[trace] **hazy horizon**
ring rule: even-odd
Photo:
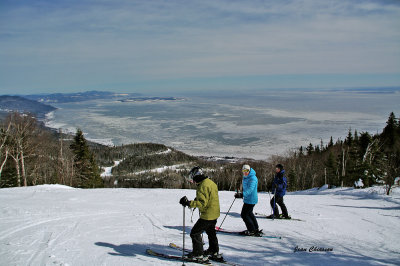
[[[151,92],[145,91],[125,90],[99,89],[77,90],[73,90],[65,92],[61,90],[54,90],[23,93],[17,93],[10,91],[7,93],[0,94],[0,95],[20,96],[41,95],[85,93],[90,92],[108,92],[118,94],[128,93],[133,94],[137,93],[143,96],[158,96],[162,97],[169,96],[176,96],[174,97],[197,95],[205,96],[220,95],[225,95],[229,96],[233,94],[243,94],[265,92],[278,92],[280,91],[285,92],[289,91],[300,92],[319,92],[317,91],[326,92],[347,91],[349,92],[356,91],[368,93],[368,92],[379,93],[391,93],[396,91],[400,91],[400,85],[398,86],[355,86],[351,87],[313,88],[303,88],[299,87],[287,88],[278,88],[256,89],[245,89],[247,90],[231,89],[227,88],[218,90],[192,90],[184,91],[186,90],[149,91]]]
[[[87,0],[55,1],[47,0],[27,1],[3,0],[0,9],[0,93],[30,94],[56,92],[74,92],[92,90],[107,90],[146,93],[185,92],[197,90],[210,91],[227,89],[237,91],[253,89],[286,88],[324,88],[400,86],[400,2],[395,0],[335,0],[241,1],[221,0],[183,1],[179,0],[163,1],[109,0],[99,1]]]

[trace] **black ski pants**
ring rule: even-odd
[[[254,231],[259,229],[258,223],[254,214],[253,211],[255,204],[248,204],[244,203],[241,213],[241,217],[245,223],[248,231]]]
[[[203,255],[204,249],[203,251],[203,246],[202,233],[205,231],[208,236],[209,244],[209,249],[212,253],[219,252],[219,248],[218,241],[216,234],[215,225],[216,227],[217,220],[209,220],[199,219],[194,226],[191,231],[190,236],[192,240],[193,251],[193,255],[197,256],[199,255]]]
[[[282,213],[284,217],[288,217],[288,213],[285,203],[284,205],[283,195],[282,197],[278,196],[275,196],[271,199],[270,204],[273,210],[274,214],[275,217],[279,217],[279,210],[277,206],[275,205],[277,204],[279,205],[282,211]]]

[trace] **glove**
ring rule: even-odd
[[[186,196],[185,196],[181,198],[179,202],[180,204],[184,206],[188,206],[189,207],[190,206],[190,202],[187,198]]]
[[[243,194],[244,193],[238,192],[236,193],[235,193],[234,197],[237,198],[243,198]]]

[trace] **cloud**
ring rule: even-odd
[[[147,81],[163,79],[197,78],[263,75],[342,74],[400,73],[400,4],[395,1],[322,1],[313,0],[293,1],[141,1],[99,1],[84,0],[80,1],[5,1],[0,11],[0,73],[0,88],[13,85],[23,87],[23,81],[18,81],[17,76],[24,75],[27,83],[36,83],[37,87],[54,86],[92,86],[115,83],[133,84],[138,81]]]

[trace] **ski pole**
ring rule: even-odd
[[[271,197],[270,192],[268,189],[269,199],[270,197],[270,201],[271,203]],[[271,205],[270,203],[271,210],[271,215],[273,215],[273,210]]]
[[[274,200],[273,213],[273,221],[275,217],[275,209],[277,208],[276,203],[276,188],[275,186],[274,197],[273,196]]]
[[[219,227],[220,228],[222,228],[222,225],[225,220],[227,216],[230,211],[230,210],[232,207],[236,199],[235,197],[229,209],[224,218]]]
[[[182,265],[184,266],[185,265],[184,261],[185,262],[184,258],[185,244],[185,206],[183,206],[183,242],[182,257],[183,264]]]

